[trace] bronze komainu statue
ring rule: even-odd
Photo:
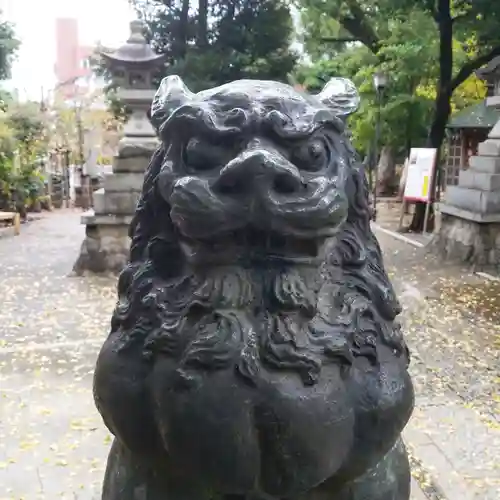
[[[357,107],[358,93],[349,81],[335,78],[317,97],[302,93],[285,84],[266,81],[238,81],[193,95],[177,76],[164,79],[153,103],[152,118],[163,143],[150,162],[131,232],[131,261],[119,278],[118,303],[112,319],[111,332],[100,353],[95,374],[95,401],[114,437],[103,488],[103,500],[408,500],[410,485],[408,460],[400,435],[411,414],[415,398],[408,372],[409,354],[395,318],[401,310],[383,265],[379,246],[371,230],[366,179],[344,129],[344,118]]]

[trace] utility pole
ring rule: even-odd
[[[53,179],[52,176],[52,170],[50,162],[50,158],[47,166],[44,159],[42,156],[41,163],[42,168],[43,172],[43,175],[47,175],[47,189],[48,205],[51,210],[52,206],[52,191],[53,193],[52,184]],[[44,139],[47,139],[47,147],[49,143],[49,134],[47,130],[49,123],[48,125],[47,113],[48,109],[47,104],[45,99],[44,88],[45,87],[41,86],[41,92],[40,109],[42,117]]]
[[[63,173],[64,197],[66,209],[70,207],[71,197],[71,193],[70,170],[70,149],[67,144],[63,146]]]
[[[90,194],[89,177],[85,171],[84,137],[84,134],[81,113],[82,109],[81,103],[77,104],[75,100],[75,114],[78,142],[78,152],[80,175],[82,195],[82,208],[87,211],[90,207]]]

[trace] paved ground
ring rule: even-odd
[[[78,212],[59,212],[24,227],[20,237],[0,238],[0,396],[0,500],[70,499],[89,500],[98,498],[109,439],[93,406],[91,390],[92,371],[96,353],[105,335],[114,303],[114,279],[68,277],[83,237]],[[379,234],[388,266],[406,308],[404,320],[413,353],[412,369],[417,389],[417,411],[405,435],[413,452],[414,474],[431,500],[494,500],[499,486],[500,470],[499,400],[498,311],[491,294],[500,294],[500,290],[484,290],[472,276],[461,276],[453,269],[443,269],[414,249],[385,235]],[[415,486],[414,500],[422,500],[425,495]],[[462,283],[464,279],[469,283],[465,289]]]
[[[406,439],[414,455],[414,473],[430,499],[499,500],[500,485],[500,283],[486,282],[472,274],[440,263],[424,252],[380,232],[377,235],[383,249],[387,268],[397,289],[404,308],[403,321],[408,342],[412,351],[412,373],[417,395],[417,407],[406,433]]]
[[[76,212],[54,214],[23,227],[21,236],[0,239],[0,294],[2,301],[0,312],[0,499],[86,499],[96,498],[103,472],[108,436],[93,405],[91,383],[95,355],[105,335],[114,303],[114,281],[104,279],[81,279],[67,277],[77,256],[83,233]]]

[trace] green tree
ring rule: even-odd
[[[39,103],[19,103],[12,101],[6,111],[0,112],[0,204],[2,208],[16,209],[24,216],[26,206],[34,202],[43,193],[43,178],[40,169],[40,158],[46,153],[47,141],[42,115],[40,111]]]
[[[4,89],[0,88],[0,111],[6,111],[11,104],[12,104],[14,100],[12,94]]]
[[[350,0],[299,0],[298,3],[304,8],[314,8],[335,19],[357,40],[370,50],[377,58],[377,64],[382,67],[390,66],[394,55],[400,54],[414,43],[420,46],[423,41],[426,46],[421,48],[426,50],[433,48],[433,54],[427,59],[421,58],[417,67],[428,81],[420,81],[415,90],[418,94],[434,97],[433,110],[426,145],[440,149],[444,138],[446,125],[453,108],[453,95],[471,95],[463,92],[469,81],[474,80],[474,71],[500,53],[500,14],[497,9],[491,9],[491,4],[485,0]],[[395,22],[399,21],[403,27],[414,25],[417,12],[424,16],[428,26],[432,26],[431,36],[425,41],[420,37],[403,39],[401,44],[388,44],[394,33]],[[417,231],[422,229],[424,206],[419,204],[410,229]],[[428,91],[433,86],[435,91]],[[395,72],[390,72],[392,78]],[[481,91],[476,94],[480,97]]]
[[[8,110],[13,106],[13,99],[11,94],[3,89],[0,89],[0,207],[8,204],[10,199],[14,178],[14,172],[13,161],[15,153],[19,145],[18,139],[16,135],[17,131],[13,125]],[[11,23],[6,22],[0,10],[0,80],[4,80],[10,78],[12,63],[20,44],[15,35],[14,29]]]
[[[4,208],[10,196],[11,178],[13,171],[13,165],[12,161],[16,148],[16,142],[13,131],[8,122],[7,115],[2,109],[0,112],[0,209]]]
[[[44,129],[44,125],[42,115],[39,108],[39,104],[29,102],[12,106],[8,113],[8,122],[13,131],[15,139],[28,150],[32,150],[43,137]]]
[[[7,22],[3,18],[2,12],[0,10],[0,80],[9,79],[13,60],[20,45],[20,41],[16,38],[14,29],[11,23]]]
[[[333,76],[345,76],[352,79],[362,95],[360,111],[351,117],[350,124],[355,145],[360,153],[367,154],[374,143],[377,103],[372,81],[375,71],[382,69],[391,76],[390,88],[384,97],[381,110],[382,126],[382,152],[378,166],[378,180],[377,191],[381,194],[389,194],[395,187],[395,167],[397,158],[403,159],[411,147],[421,146],[425,143],[428,123],[431,117],[433,98],[429,93],[418,91],[420,85],[425,85],[437,75],[437,70],[432,63],[435,57],[437,47],[433,40],[433,25],[422,12],[417,11],[412,14],[412,22],[408,23],[401,19],[393,18],[388,25],[387,37],[381,44],[377,55],[361,43],[350,43],[338,52],[338,44],[334,44],[331,54],[315,63],[306,65],[299,69],[297,79],[308,88],[317,89]],[[385,63],[379,63],[382,57]]]
[[[435,23],[439,38],[439,52],[438,56],[439,72],[434,115],[429,134],[429,145],[437,148],[441,146],[445,133],[445,128],[452,110],[451,100],[454,93],[476,70],[500,54],[500,11],[496,8],[492,8],[491,2],[484,0],[417,0],[410,2],[420,6]],[[464,56],[457,61],[454,46],[455,41],[459,41],[465,49]],[[408,7],[410,0],[395,0],[403,5],[399,7],[403,9]]]
[[[168,0],[132,0],[131,2],[142,19],[146,22],[148,30],[147,34],[155,51],[166,55],[166,74],[180,74],[194,91],[242,78],[272,79],[285,81],[295,64],[296,56],[289,48],[292,31],[292,22],[287,2],[280,0],[201,0],[192,4],[186,0],[180,3]]]
[[[452,109],[451,100],[454,92],[479,68],[500,53],[500,12],[496,9],[492,9],[489,0],[351,0],[347,1],[335,0],[299,0],[298,4],[305,8],[320,9],[324,14],[335,19],[360,42],[379,58],[381,65],[386,61],[386,55],[382,50],[394,26],[394,21],[399,20],[413,25],[415,12],[422,12],[434,26],[433,45],[437,46],[437,87],[433,120],[429,132],[429,145],[439,148],[443,141],[446,124]],[[455,42],[461,43],[462,50],[455,50]]]

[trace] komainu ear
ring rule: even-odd
[[[351,80],[344,78],[336,77],[329,80],[317,97],[324,104],[329,108],[340,118],[344,120],[358,109],[360,102],[359,94],[355,86]]]
[[[154,97],[151,108],[151,120],[158,133],[161,127],[170,116],[173,111],[192,99],[193,94],[186,86],[180,77],[176,75],[171,75],[163,79]]]

